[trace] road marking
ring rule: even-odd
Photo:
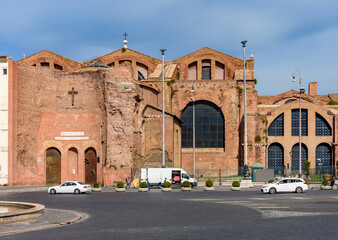
[[[250,200],[269,200],[271,199],[265,198],[250,198]]]
[[[310,198],[302,197],[291,197],[291,199],[298,200],[307,200]]]
[[[259,206],[255,208],[262,209],[287,209],[290,207],[286,206]]]

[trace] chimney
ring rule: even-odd
[[[308,94],[312,96],[317,96],[317,92],[318,84],[317,82],[310,82],[309,85],[308,90]]]

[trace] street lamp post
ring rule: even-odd
[[[160,49],[160,50],[162,53],[162,168],[165,168],[165,102],[164,85],[164,51],[165,53],[166,49]]]
[[[195,100],[193,96],[191,99],[193,107],[193,176],[195,179]],[[192,92],[194,95],[194,87],[192,84]]]
[[[302,128],[301,130],[302,125],[301,120],[302,120],[301,113],[301,95],[302,91],[304,94],[305,90],[301,87],[301,74],[299,70],[297,69],[296,69],[292,72],[293,80],[291,81],[295,82],[297,82],[296,81],[295,77],[298,76],[299,80],[299,116],[299,177],[303,176],[302,175],[302,161],[301,163],[302,157],[302,153],[301,148],[302,150],[301,143],[302,145],[301,138],[302,134],[301,132]]]
[[[243,70],[244,88],[244,169],[243,173],[244,179],[248,178],[249,176],[248,162],[247,151],[247,112],[246,90],[246,70],[245,51],[245,47],[247,40],[241,42],[243,47]]]

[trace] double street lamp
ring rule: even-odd
[[[305,89],[301,87],[301,74],[299,70],[297,69],[295,69],[292,73],[293,78],[292,81],[295,82],[296,82],[296,75],[299,79],[299,177],[303,176],[302,175],[302,145],[301,139],[302,133],[302,127],[301,104],[301,94],[304,93],[305,93]]]
[[[164,52],[167,50],[165,49],[160,49],[160,50],[162,54],[162,168],[165,168],[165,101],[164,84],[164,72],[165,74],[164,67]]]

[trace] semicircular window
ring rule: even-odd
[[[327,121],[323,118],[320,114],[316,113],[316,136],[330,136],[332,135],[331,130],[331,128]]]
[[[195,106],[195,148],[224,148],[224,117],[222,111],[214,104],[210,102],[206,101],[198,101],[194,103],[190,102],[181,114],[181,118],[183,122],[182,127],[182,148],[193,148],[193,103]]]
[[[282,113],[276,118],[274,120],[271,124],[268,129],[268,135],[271,136],[284,136],[284,113]]]
[[[296,101],[298,99],[290,99],[286,101],[285,100],[285,104],[286,104]]]

